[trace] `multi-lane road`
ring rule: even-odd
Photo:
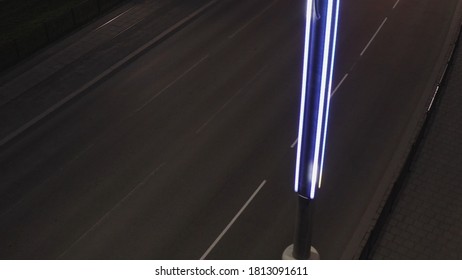
[[[304,1],[266,0],[245,1],[223,0],[216,2],[186,26],[103,79],[61,108],[0,148],[0,257],[4,259],[201,259],[277,259],[292,241],[296,197],[292,190],[297,131],[304,27]],[[342,0],[341,6],[338,48],[323,187],[317,194],[313,244],[325,259],[353,258],[357,255],[361,241],[371,224],[381,201],[397,174],[431,98],[448,51],[455,20],[460,14],[459,0],[420,0]]]

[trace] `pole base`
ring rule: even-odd
[[[297,260],[293,255],[293,244],[292,244],[285,249],[282,255],[282,260]],[[320,256],[318,252],[315,248],[311,246],[310,255],[309,261],[310,260],[320,260]]]

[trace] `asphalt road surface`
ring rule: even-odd
[[[106,78],[0,150],[0,258],[8,259],[280,259],[283,250],[292,242],[296,196],[292,192],[298,119],[304,25],[304,1],[266,0],[244,1],[224,0],[216,3],[185,27]],[[313,243],[324,259],[353,258],[385,191],[393,181],[430,99],[441,64],[441,56],[448,51],[447,38],[458,7],[458,0],[420,0],[342,0],[341,7],[338,49],[323,186],[317,195]]]

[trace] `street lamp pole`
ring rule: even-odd
[[[307,0],[304,55],[299,127],[297,149],[295,180],[295,191],[298,195],[298,205],[296,231],[293,245],[289,246],[284,253],[283,258],[305,259],[320,258],[318,253],[311,245],[311,235],[314,201],[316,191],[321,185],[325,151],[329,110],[335,55],[337,28],[338,24],[339,4],[340,0]]]
[[[293,257],[296,259],[319,259],[319,255],[316,250],[311,248],[312,232],[312,225],[314,201],[310,199],[305,198],[301,196],[298,196],[298,204],[295,233],[293,249]],[[315,255],[318,254],[318,256]]]

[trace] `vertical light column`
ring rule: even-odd
[[[303,197],[313,199],[316,191],[321,185],[327,133],[327,128],[334,63],[339,10],[339,0],[307,0],[303,69],[298,136],[295,179],[295,191]]]
[[[294,244],[288,247],[283,254],[283,259],[300,259],[319,258],[319,254],[311,245],[311,232],[313,212],[313,204],[316,192],[321,185],[325,154],[331,91],[335,56],[336,40],[339,12],[339,0],[307,0],[306,13],[305,38],[303,65],[303,70],[297,150],[295,180],[295,191],[298,195],[297,221],[295,233]]]

